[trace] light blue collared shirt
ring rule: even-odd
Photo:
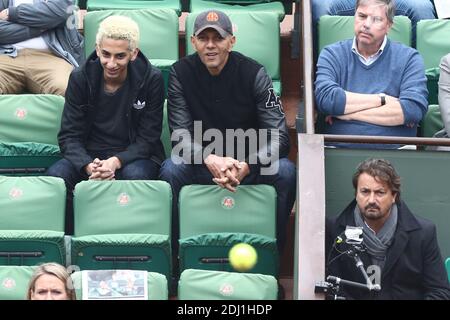
[[[356,37],[353,38],[352,51],[353,52],[357,55],[360,61],[367,66],[368,66],[375,62],[381,55],[386,45],[387,41],[387,36],[385,36],[382,44],[378,51],[373,55],[372,55],[367,58],[360,54],[357,48],[356,41]]]

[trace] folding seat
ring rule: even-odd
[[[32,275],[36,266],[0,266],[0,300],[26,300],[28,286]]]
[[[42,94],[22,94],[20,95],[0,95],[0,174],[27,173],[41,173],[45,171],[47,167],[60,158],[57,136],[60,126],[61,117],[64,104],[64,98],[56,95]]]
[[[320,18],[318,26],[319,48],[319,52],[326,46],[342,40],[350,39],[354,37],[354,16],[335,16],[325,15]],[[388,34],[388,38],[394,41],[400,42],[408,46],[411,46],[411,37],[412,35],[411,22],[407,16],[395,16],[393,26]]]
[[[190,0],[190,13],[198,13],[206,10],[215,9],[222,11],[228,14],[240,12],[243,13],[259,13],[263,12],[274,13],[280,22],[284,19],[285,13],[292,13],[292,1],[263,0]]]
[[[76,185],[74,192],[74,236],[72,240],[72,264],[77,265],[83,270],[116,269],[127,269],[144,270],[162,273],[170,281],[171,269],[171,246],[170,242],[172,193],[169,184],[163,181],[137,180],[122,180],[120,181],[84,181]]]
[[[49,177],[12,177],[0,176],[0,265],[34,265],[45,262],[55,262],[65,264],[65,252],[64,231],[65,209],[66,191],[64,182],[61,178]]]
[[[181,14],[181,4],[179,0],[86,0],[87,4],[86,6],[88,11],[103,10],[133,10],[148,9],[152,10],[159,9],[170,9],[174,11],[178,16]]]
[[[439,66],[441,58],[450,52],[450,37],[448,36],[450,33],[450,20],[436,19],[431,20],[422,20],[417,23],[417,41],[416,45],[417,49],[422,56],[423,57],[426,71],[428,91],[429,91],[429,99],[428,97],[429,104],[438,104],[438,90],[439,70]]]
[[[177,60],[179,55],[178,48],[179,43],[178,36],[179,26],[178,21],[178,17],[174,11],[169,9],[144,9],[140,10],[108,10],[88,12],[84,18],[85,52],[87,57],[95,48],[95,40],[99,25],[106,17],[113,15],[122,15],[130,17],[139,25],[140,31],[140,35],[139,49],[143,52],[153,65],[159,68],[163,73],[165,84],[165,88],[167,88],[168,76],[171,65]]]
[[[186,269],[198,269],[228,271],[234,271],[228,261],[228,252],[233,245],[243,242],[252,245],[258,253],[258,259],[256,265],[247,272],[266,274],[274,276],[278,276],[278,253],[276,243],[276,191],[271,185],[244,185],[238,186],[237,192],[233,193],[214,185],[193,185],[185,186],[181,189],[179,197],[180,233],[179,248],[180,272]]]
[[[236,43],[232,49],[252,58],[262,64],[273,81],[274,90],[281,95],[280,58],[280,27],[276,14],[268,12],[227,12],[233,25],[233,31],[236,37]],[[198,13],[188,14],[186,21],[186,50],[187,54],[191,54],[195,52],[190,41],[190,37],[193,33],[193,26]]]
[[[182,272],[178,286],[178,299],[181,300],[276,300],[278,291],[277,280],[273,276],[260,274],[230,272],[205,270],[187,269]]]
[[[71,276],[76,293],[77,300],[111,299],[136,299],[136,296],[132,296],[127,297],[128,294],[121,294],[121,292],[124,292],[129,285],[130,277],[134,277],[130,270],[113,269],[115,270],[100,270],[103,272],[88,270],[74,272]],[[145,274],[143,280],[147,280],[146,288],[139,278],[133,280],[139,295],[146,293],[148,300],[168,300],[168,289],[167,280],[165,276],[159,273],[153,272],[141,271]],[[105,294],[92,295],[92,291],[100,289],[100,281],[108,282],[109,287],[116,288],[119,294]],[[93,277],[96,281],[92,281]],[[91,293],[91,297],[89,297],[89,293]],[[147,289],[146,292],[142,289]],[[91,281],[87,279],[91,278]]]
[[[435,133],[436,133],[444,128],[443,121],[441,117],[439,105],[429,105],[427,112],[422,120],[419,128],[421,137],[433,137]]]

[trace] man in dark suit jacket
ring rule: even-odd
[[[393,167],[388,161],[381,159],[368,159],[361,163],[353,177],[353,185],[355,189],[355,198],[340,215],[329,221],[327,227],[327,249],[328,255],[327,268],[327,274],[348,280],[365,284],[366,280],[356,266],[355,259],[344,252],[354,251],[354,245],[348,243],[349,231],[348,226],[358,227],[362,228],[363,251],[358,252],[373,285],[377,284],[381,286],[381,291],[363,289],[342,285],[339,293],[349,299],[450,299],[450,289],[444,264],[437,241],[435,225],[430,221],[414,215],[400,198],[400,178]]]

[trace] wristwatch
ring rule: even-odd
[[[386,104],[386,94],[384,93],[380,93],[378,94],[379,96],[381,101],[381,105],[379,106],[382,106]]]

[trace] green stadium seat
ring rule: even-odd
[[[140,10],[108,10],[88,12],[84,19],[85,51],[87,57],[95,48],[95,39],[100,22],[110,15],[123,15],[132,18],[139,25],[141,37],[140,38],[139,48],[143,52],[153,65],[157,67],[162,71],[165,83],[165,87],[167,92],[167,86],[169,71],[172,64],[178,59],[179,55],[178,49],[179,47],[178,32],[179,30],[178,17],[174,11],[169,9],[144,9]]]
[[[34,265],[45,262],[55,262],[65,264],[65,253],[64,230],[66,190],[63,179],[52,177],[10,177],[0,176],[0,265]]]
[[[26,300],[27,293],[29,282],[36,267],[37,266],[0,266],[0,300]]]
[[[152,10],[163,9],[170,9],[174,11],[178,16],[181,15],[181,4],[179,0],[87,0],[87,11],[106,10],[135,10],[148,9]]]
[[[74,193],[74,236],[72,240],[72,264],[77,265],[83,270],[116,269],[126,269],[145,270],[164,274],[170,281],[171,271],[171,246],[170,242],[172,194],[170,186],[166,182],[143,180],[138,181],[126,180],[119,181],[84,181],[76,185]]]
[[[280,22],[284,19],[285,13],[285,7],[281,1],[261,0],[190,0],[190,13],[197,13],[208,10],[213,9],[219,10],[224,12],[228,14],[240,12],[241,13],[259,13],[263,12],[274,13],[278,18]],[[291,8],[286,6],[288,13]],[[292,7],[292,2],[290,2],[291,7]]]
[[[273,276],[260,274],[241,273],[205,270],[188,269],[183,271],[180,277],[178,288],[178,299],[181,300],[276,300],[278,291],[277,280]]]
[[[148,300],[168,300],[168,289],[167,280],[165,276],[159,273],[153,272],[147,272],[147,288]],[[88,269],[84,271],[78,271],[71,274],[72,279],[73,283],[76,293],[77,300],[87,300],[83,296],[83,284],[87,282],[87,280],[83,278],[87,276]],[[125,270],[120,270],[116,269],[114,270],[106,270],[104,271],[116,272],[127,271]]]
[[[232,22],[234,33],[236,40],[233,50],[237,51],[254,59],[264,66],[267,72],[272,79],[275,92],[280,95],[282,90],[280,71],[280,27],[275,13],[260,12],[245,13],[241,12],[231,12],[228,14]],[[186,50],[187,54],[191,54],[195,52],[189,37],[193,34],[193,25],[198,12],[189,14],[186,20]],[[254,35],[262,35],[257,37]]]
[[[448,36],[450,32],[450,20],[438,19],[431,20],[422,20],[417,23],[417,41],[416,48],[423,57],[428,81],[429,99],[429,104],[438,104],[438,90],[439,70],[439,66],[441,58],[450,52],[450,39]]]
[[[189,185],[182,188],[179,195],[180,237],[179,244],[180,272],[186,269],[197,269],[227,271],[234,271],[228,261],[228,252],[233,245],[243,242],[252,245],[258,253],[258,262],[248,273],[258,273],[271,275],[277,277],[278,273],[278,255],[276,243],[276,190],[270,185],[239,185],[237,192],[233,193],[213,185]]]
[[[429,105],[427,112],[420,125],[420,136],[425,137],[433,137],[436,133],[444,128],[443,121],[441,117],[439,105]]]
[[[325,15],[320,18],[318,26],[319,48],[319,52],[326,46],[342,40],[350,39],[354,37],[354,16],[335,16]],[[412,34],[411,27],[411,22],[407,16],[395,16],[393,26],[388,35],[389,39],[402,43],[408,46],[411,46],[411,38]]]
[[[449,282],[450,280],[450,258],[447,258],[445,262],[446,266],[446,268],[448,276]]]
[[[63,107],[64,107],[64,98],[56,95],[40,94],[23,94],[19,95],[0,95],[0,174],[36,172],[41,173],[49,166],[60,158],[57,136],[59,131]]]

